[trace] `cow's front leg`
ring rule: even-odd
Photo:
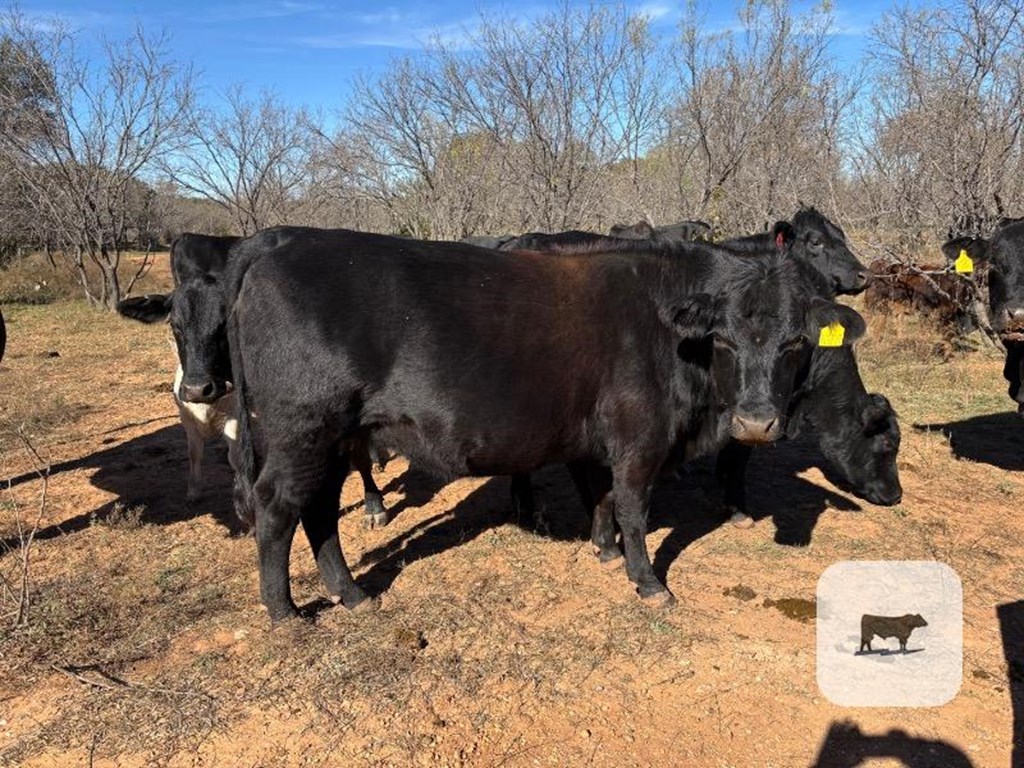
[[[613,469],[614,514],[621,530],[625,556],[627,575],[636,585],[639,595],[644,602],[655,607],[668,607],[675,603],[675,599],[665,585],[661,583],[655,575],[646,545],[647,519],[651,490],[657,467],[648,468],[633,466],[620,466]]]
[[[258,555],[261,599],[268,612],[273,624],[299,616],[291,596],[289,574],[289,564],[291,545],[300,515],[300,505],[282,480],[265,466],[255,484],[254,492],[259,504],[255,512],[255,527]]]
[[[187,440],[188,468],[188,477],[186,499],[187,505],[191,505],[198,501],[201,495],[202,475],[202,464],[205,441],[196,417],[191,411],[175,398],[179,411],[180,420],[185,431]]]
[[[731,439],[719,453],[716,464],[716,477],[723,493],[723,504],[730,523],[739,528],[751,528],[755,523],[748,513],[746,495],[746,471],[753,448]]]

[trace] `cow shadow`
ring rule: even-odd
[[[878,656],[882,657],[889,656],[903,656],[923,652],[925,648],[917,648],[905,650],[882,649],[863,651],[855,651],[854,656]]]
[[[914,737],[899,729],[893,729],[880,735],[870,735],[862,732],[857,724],[851,721],[832,722],[811,768],[856,768],[876,759],[887,757],[896,759],[907,768],[973,768],[973,763],[959,747],[947,741]]]
[[[556,465],[531,473],[540,526],[532,519],[514,519],[508,477],[490,478],[448,510],[421,521],[389,541],[364,553],[354,567],[365,570],[359,579],[376,594],[388,590],[403,567],[477,538],[486,531],[510,523],[559,541],[589,541],[591,521],[565,468]],[[755,454],[749,465],[749,487],[751,498],[770,498],[772,502],[752,504],[754,519],[773,518],[776,544],[806,546],[821,514],[830,507],[851,512],[862,508],[849,498],[792,475],[807,468],[824,464],[814,445],[793,441]],[[675,477],[663,477],[655,484],[648,524],[648,530],[670,529],[653,556],[655,572],[664,581],[671,565],[689,546],[724,524],[719,487],[714,476],[714,458],[691,463]],[[390,507],[393,515],[428,502],[445,485],[432,476],[409,468],[402,476],[391,479],[384,491],[404,491],[406,497]]]
[[[400,534],[365,552],[352,566],[354,570],[364,570],[357,580],[372,594],[380,594],[388,590],[405,567],[474,540],[486,532],[510,523],[553,540],[582,542],[589,539],[591,523],[567,471],[561,466],[550,466],[530,474],[539,516],[543,522],[539,529],[534,519],[518,519],[513,512],[509,477],[492,477],[463,497],[451,508],[418,522]],[[400,478],[393,480],[388,487],[403,488],[407,497],[392,508],[400,510],[420,506],[431,499],[444,485],[431,475],[410,469]]]
[[[1024,600],[998,605],[996,610],[1002,641],[1013,715],[1011,768],[1024,768]]]
[[[114,495],[113,499],[62,522],[41,528],[34,537],[39,541],[81,531],[94,524],[103,523],[126,508],[140,510],[139,522],[143,524],[166,525],[209,514],[232,535],[241,535],[246,529],[234,512],[232,500],[233,475],[227,461],[225,446],[218,441],[208,443],[203,464],[203,495],[194,505],[186,504],[187,478],[186,438],[181,424],[174,424],[123,442],[115,443],[116,438],[107,438],[109,447],[86,456],[51,465],[50,477],[77,470],[95,470],[90,478],[90,485]],[[0,488],[38,478],[34,472],[0,481]],[[0,547],[18,547],[17,538],[0,540]]]
[[[948,440],[955,457],[988,464],[1010,471],[1024,471],[1024,420],[1014,411],[975,416],[960,421],[935,424],[914,424],[913,428],[920,432],[941,432]]]
[[[754,450],[747,470],[748,512],[757,523],[770,518],[775,528],[774,542],[784,546],[808,546],[820,517],[829,508],[852,512],[863,510],[857,500],[796,476],[810,467],[819,467],[832,484],[842,489],[844,484],[810,440],[802,438]],[[671,563],[692,543],[726,523],[722,505],[721,490],[715,477],[715,458],[709,457],[688,464],[675,483],[663,483],[656,487],[652,503],[651,529],[668,526],[671,530],[654,555],[655,572],[664,580]]]

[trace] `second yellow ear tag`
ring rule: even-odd
[[[955,270],[957,273],[966,274],[972,273],[974,268],[973,261],[969,256],[966,250],[962,249],[954,263]]]
[[[821,328],[818,344],[819,347],[842,347],[845,334],[845,328],[838,322],[834,322]]]

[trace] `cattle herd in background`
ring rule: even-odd
[[[434,242],[344,230],[277,227],[244,239],[185,234],[171,248],[172,293],[125,299],[120,314],[147,323],[170,321],[179,363],[172,389],[188,439],[188,504],[200,494],[203,445],[210,437],[223,436],[235,475],[235,510],[255,528],[262,600],[274,622],[297,615],[288,580],[292,536],[301,522],[330,599],[354,609],[369,603],[343,557],[337,528],[341,486],[352,467],[363,476],[367,525],[383,526],[389,518],[371,471],[372,463],[394,453],[441,477],[510,475],[514,506],[527,515],[535,509],[529,472],[549,464],[565,465],[591,518],[593,551],[603,563],[622,563],[642,599],[658,606],[675,600],[654,572],[644,539],[651,491],[660,476],[697,457],[717,453],[716,475],[722,487],[723,516],[739,527],[750,527],[745,488],[746,467],[754,447],[807,432],[853,493],[877,505],[896,505],[902,494],[896,463],[901,431],[889,400],[864,388],[851,347],[866,331],[862,316],[833,299],[868,289],[872,275],[851,253],[842,230],[813,208],[803,208],[768,232],[711,243],[709,225],[693,221],[657,228],[644,223],[614,227],[608,235],[579,231]],[[951,260],[966,253],[986,276],[993,328],[1005,340],[1011,398],[1024,403],[1020,385],[1024,351],[1024,265],[1018,260],[1024,223],[1007,223],[991,239],[953,239],[943,248]]]

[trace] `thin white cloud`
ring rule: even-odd
[[[655,2],[642,4],[635,10],[640,14],[655,22],[664,20],[679,16],[680,12],[678,8],[665,4]]]
[[[265,0],[264,2],[230,3],[213,5],[192,18],[196,21],[208,23],[253,21],[280,18],[284,18],[323,12],[328,7],[323,3],[298,0]]]

